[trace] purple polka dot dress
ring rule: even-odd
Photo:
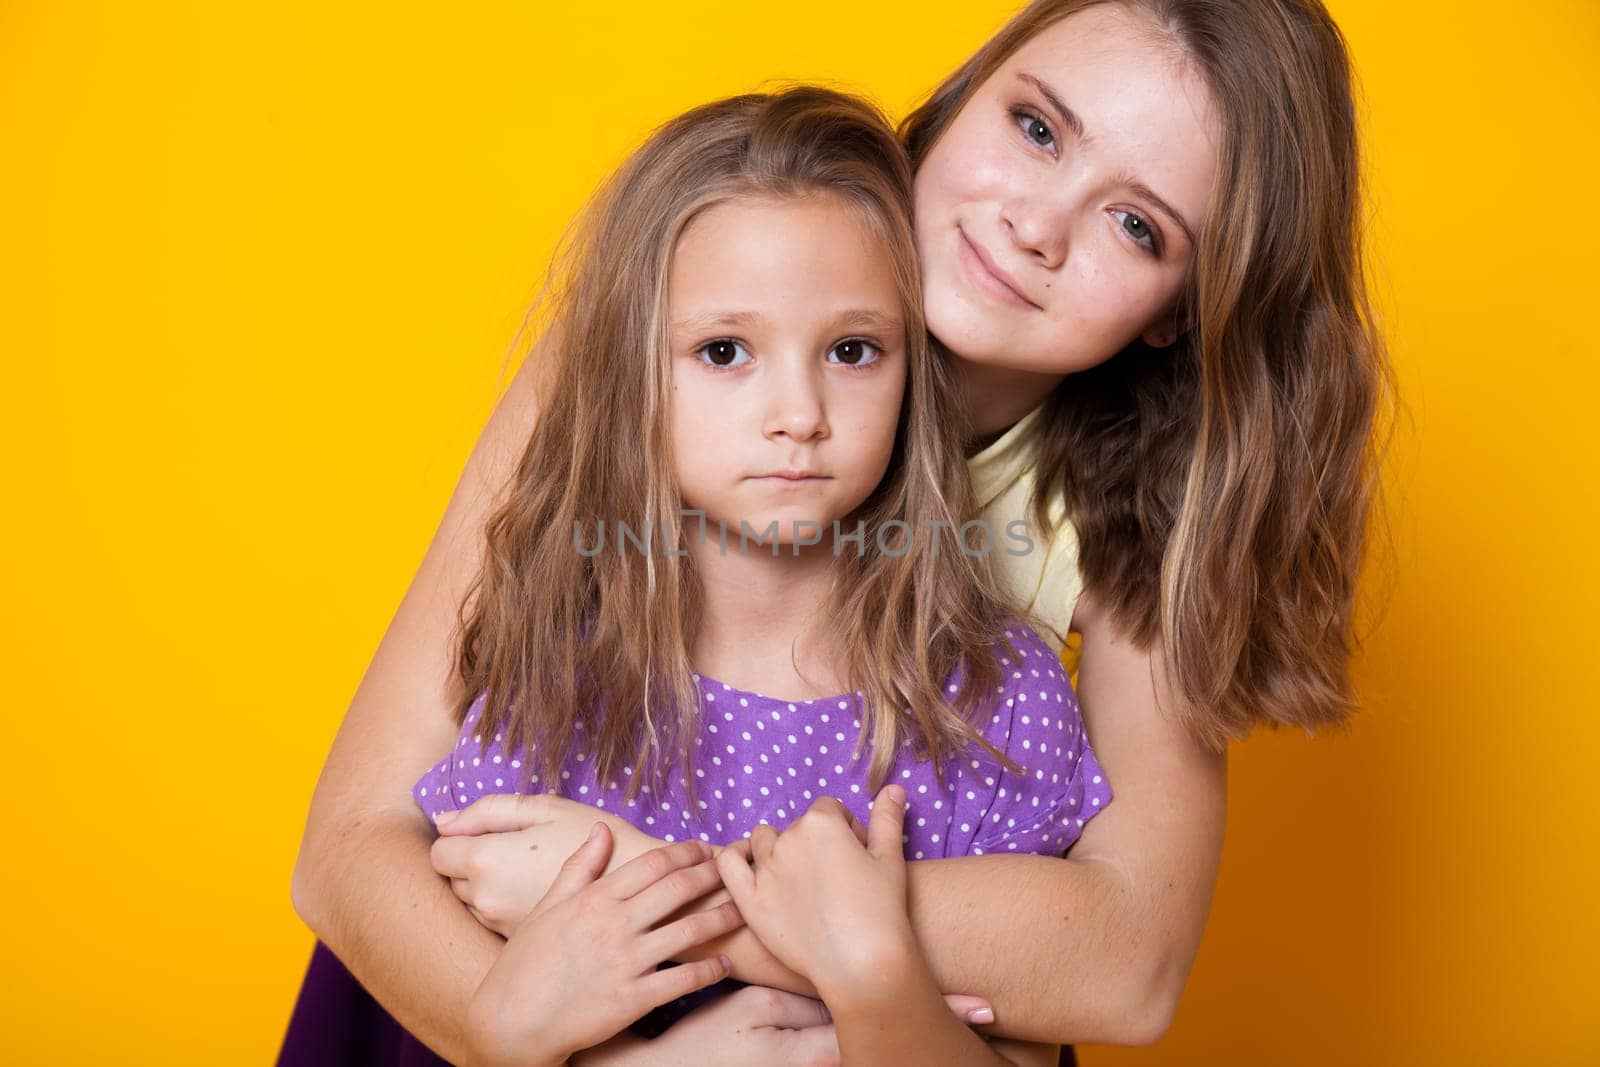
[[[855,694],[792,702],[736,689],[698,673],[695,679],[702,700],[696,756],[696,799],[692,804],[682,777],[625,802],[625,782],[598,782],[595,765],[579,744],[571,745],[557,781],[542,781],[523,765],[527,753],[505,751],[498,736],[485,739],[476,728],[484,697],[472,705],[453,750],[414,785],[413,796],[430,817],[462,808],[490,793],[555,793],[613,813],[664,842],[695,838],[722,845],[747,835],[762,821],[782,830],[821,796],[835,796],[864,824],[869,818],[868,750],[853,758],[861,730],[861,698]],[[950,763],[941,786],[930,762],[917,760],[906,742],[887,778],[906,789],[905,855],[909,859],[978,855],[990,852],[1063,853],[1077,840],[1085,823],[1110,802],[1112,793],[1087,739],[1075,696],[1058,658],[1031,629],[1017,621],[1005,632],[1016,654],[1002,653],[1003,678],[977,723],[988,740],[1024,769],[1018,776],[976,745]],[[953,695],[961,685],[959,669],[947,685]]]
[[[782,829],[822,796],[835,796],[864,824],[869,818],[868,750],[859,762],[852,757],[861,731],[860,699],[857,693],[801,702],[776,699],[695,675],[701,703],[696,760],[696,802],[691,804],[684,782],[669,775],[672,786],[623,801],[625,782],[600,783],[581,743],[571,746],[556,781],[535,781],[524,752],[506,752],[498,737],[484,738],[478,726],[483,698],[473,705],[451,752],[416,783],[412,795],[430,817],[462,808],[488,793],[551,792],[615,813],[653,837],[669,842],[694,837],[720,845],[747,835],[762,821]],[[974,721],[988,740],[1024,769],[1020,775],[1004,769],[977,745],[948,762],[943,786],[931,766],[903,747],[889,774],[906,789],[905,856],[910,860],[1004,852],[1061,855],[1078,839],[1085,824],[1111,801],[1111,790],[1087,740],[1078,706],[1062,665],[1048,645],[1025,625],[1016,621],[1005,631],[1013,649],[1001,648],[1002,682]],[[443,1063],[377,1005],[331,952],[318,945],[278,1062],[280,1067],[314,1063],[379,1063],[402,1067]],[[630,1027],[641,1036],[655,1036],[695,1007],[744,985],[729,978],[655,1010]],[[952,694],[960,692],[960,670],[948,682]],[[1076,1062],[1064,1051],[1061,1063]]]

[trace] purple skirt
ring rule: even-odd
[[[403,1027],[370,994],[325,944],[317,941],[277,1060],[279,1067],[309,1067],[317,1065],[379,1065],[383,1067],[437,1067],[448,1063]],[[684,1015],[706,1002],[743,986],[743,982],[727,979],[655,1009],[630,1025],[629,1030],[645,1038],[655,1037]]]
[[[363,987],[336,956],[321,942],[316,943],[277,1061],[278,1067],[436,1067],[449,1064],[401,1026]],[[646,1037],[654,1036],[696,1004],[744,985],[730,978],[682,1001],[667,1006],[636,1022],[630,1029]],[[1058,1067],[1075,1067],[1076,1061],[1071,1046],[1063,1048]]]
[[[316,1065],[384,1065],[388,1067],[445,1067],[449,1063],[429,1049],[390,1016],[321,941],[316,943],[277,1061],[279,1067],[312,1067]]]

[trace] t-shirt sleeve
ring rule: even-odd
[[[950,855],[1013,852],[1061,855],[1078,840],[1086,823],[1111,802],[1111,788],[1088,740],[1076,697],[1059,658],[1042,639],[1018,622],[1009,632],[1016,655],[1004,654],[1001,665],[1007,677],[990,710],[989,740],[1022,769],[1020,773],[1007,769],[981,750],[966,762],[956,793],[956,810],[952,825]]]

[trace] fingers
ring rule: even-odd
[[[967,995],[950,994],[943,997],[947,1007],[961,1020],[970,1025],[982,1025],[994,1022],[994,1014],[991,1003],[985,998]]]
[[[436,872],[442,876],[454,879],[470,879],[485,876],[488,867],[494,864],[497,856],[502,856],[502,851],[498,846],[506,840],[497,831],[476,835],[442,836],[435,839],[430,847],[430,860]]]
[[[715,862],[724,885],[742,914],[748,914],[749,908],[753,903],[755,890],[755,875],[749,859],[732,847],[719,852]]]
[[[700,840],[688,840],[653,849],[627,862],[603,879],[605,890],[613,899],[627,900],[678,869],[691,866],[707,860],[711,854],[710,847]]]
[[[684,954],[689,949],[730,932],[743,924],[743,919],[735,905],[729,901],[714,908],[692,913],[645,935],[640,940],[641,948],[645,955],[645,965],[651,967]]]
[[[541,795],[492,794],[483,797],[450,818],[441,817],[435,823],[441,836],[458,836],[521,830],[535,823],[548,820],[547,800]]]
[[[721,877],[713,859],[707,859],[692,866],[676,869],[641,890],[627,902],[627,912],[636,929],[646,929],[665,919],[686,905],[721,886]]]
[[[880,859],[903,858],[903,843],[902,838],[906,799],[904,789],[898,785],[888,785],[879,791],[874,802],[867,830],[868,835],[867,850]]]
[[[454,879],[464,879],[470,877],[472,872],[468,868],[468,857],[480,844],[474,837],[445,837],[441,836],[434,841],[430,848],[430,860],[436,872],[442,876]]]
[[[728,976],[731,970],[731,962],[726,956],[720,955],[711,958],[682,964],[655,972],[640,979],[637,984],[641,998],[650,1007],[657,1007],[710,985]]]
[[[603,821],[595,823],[584,843],[566,859],[540,904],[542,908],[568,898],[593,882],[603,874],[609,861],[613,846],[613,839],[609,827]]]
[[[819,796],[812,802],[805,815],[830,816],[838,815],[846,819],[853,818],[843,804],[837,797],[829,796]]]
[[[810,807],[797,823],[829,823],[834,820],[841,822],[853,833],[861,844],[867,845],[867,830],[838,797],[822,796],[814,800]]]
[[[757,825],[752,831],[749,839],[751,856],[754,862],[758,865],[765,863],[770,855],[779,835],[776,829],[769,824],[763,822]]]

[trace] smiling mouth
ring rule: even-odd
[[[1039,306],[1028,299],[996,272],[989,264],[980,249],[958,225],[958,234],[960,238],[960,248],[958,254],[967,273],[979,287],[1000,301],[1013,306],[1038,310],[1042,310]]]

